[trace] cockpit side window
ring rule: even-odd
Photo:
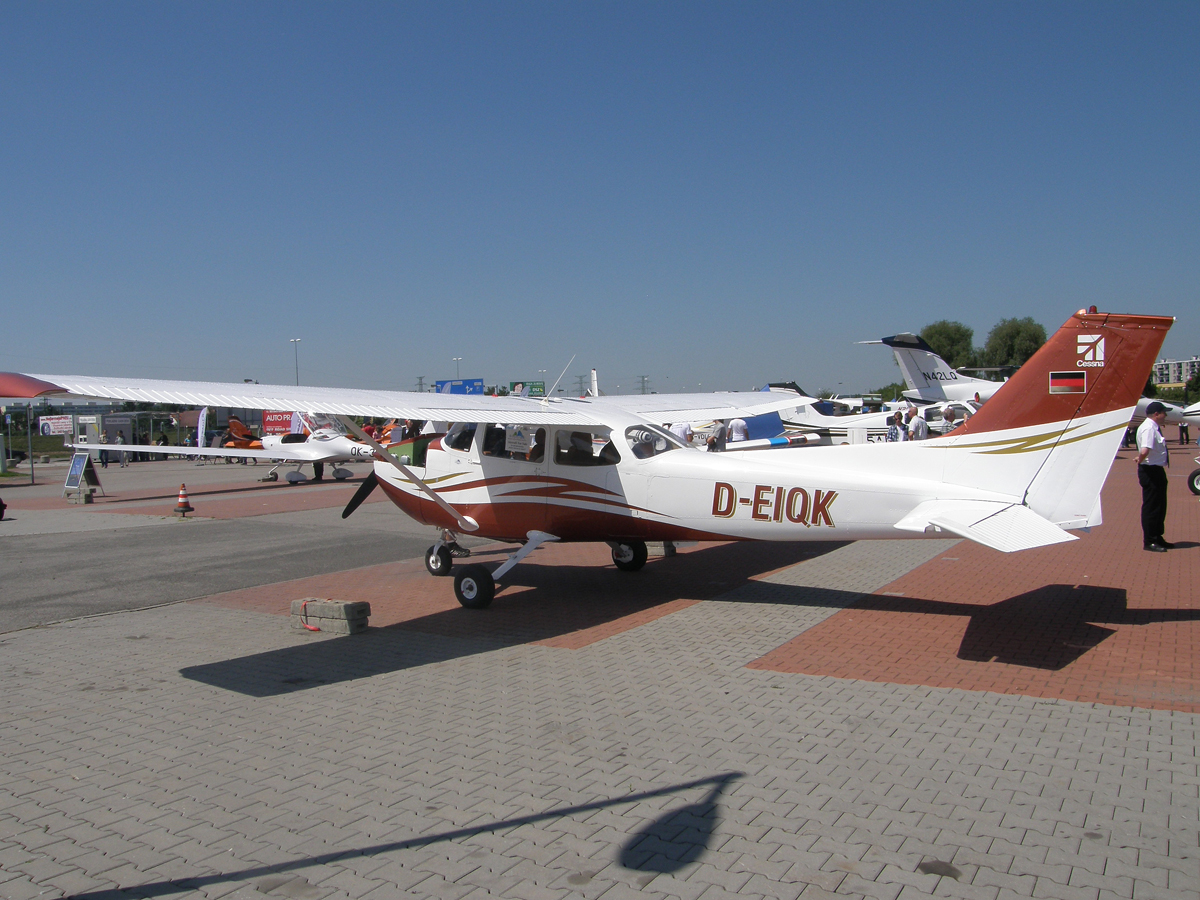
[[[598,447],[597,441],[609,437],[609,433],[606,429],[601,431],[573,430],[560,430],[555,433],[555,461],[558,465],[569,466],[597,466],[616,465],[620,460],[619,453],[611,440]]]
[[[635,458],[643,459],[664,453],[684,446],[678,437],[665,429],[652,425],[647,424],[631,426],[625,430],[625,437]]]
[[[451,449],[466,452],[470,450],[478,423],[471,423],[454,423],[443,440],[443,444]]]

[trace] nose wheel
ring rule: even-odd
[[[454,588],[456,597],[463,607],[471,609],[483,609],[490,605],[495,595],[495,582],[491,572],[483,565],[474,564],[457,568],[454,578]]]
[[[432,576],[447,576],[451,574],[452,568],[452,558],[450,550],[445,545],[434,544],[426,552],[424,559],[427,570]]]
[[[1189,474],[1187,483],[1191,492],[1196,495],[1200,495],[1200,469],[1196,469]]]

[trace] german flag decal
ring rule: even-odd
[[[1086,394],[1086,371],[1067,371],[1065,372],[1049,372],[1049,394]]]

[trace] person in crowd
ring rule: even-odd
[[[943,414],[945,423],[943,433],[948,433],[958,426],[957,415],[954,406],[947,406]]]
[[[734,443],[748,440],[748,429],[745,421],[740,418],[734,418],[729,422],[728,429],[728,443]]]
[[[118,449],[118,459],[120,468],[127,467],[129,461],[128,459],[129,453],[122,449]],[[126,444],[123,431],[119,431],[115,441],[116,445],[122,445]]]
[[[1167,417],[1166,408],[1161,402],[1155,401],[1148,404],[1146,417],[1137,430],[1137,473],[1142,492],[1141,522],[1143,534],[1143,549],[1154,552],[1164,552],[1174,548],[1174,544],[1166,541],[1164,535],[1167,506],[1167,477],[1165,469],[1169,464],[1169,453],[1161,428]]]
[[[917,441],[927,439],[929,435],[928,425],[924,417],[919,415],[916,407],[910,406],[907,411],[906,417],[907,429],[907,435],[909,440]]]
[[[712,431],[706,442],[708,451],[713,452],[722,452],[726,449],[726,445],[728,434],[728,427],[724,419],[718,419],[715,423]]]
[[[906,440],[907,433],[903,421],[903,413],[897,410],[891,418],[887,433],[885,438],[886,442],[902,442]]]
[[[680,422],[669,426],[669,430],[687,444],[691,444],[694,436],[694,432],[690,423],[686,422]]]

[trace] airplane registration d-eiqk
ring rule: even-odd
[[[1005,553],[1075,540],[1067,529],[1086,529],[1101,524],[1100,493],[1118,446],[1173,318],[1079,311],[965,424],[944,436],[918,442],[700,452],[663,427],[669,423],[755,415],[795,406],[794,394],[750,393],[612,396],[575,399],[539,399],[50,375],[0,375],[0,395],[15,397],[69,396],[272,409],[301,409],[333,415],[375,452],[374,470],[345,509],[348,516],[376,485],[406,514],[439,530],[425,558],[432,574],[454,574],[455,594],[464,606],[482,609],[492,601],[499,578],[547,541],[602,541],[610,544],[615,565],[632,572],[647,562],[646,541],[729,540],[800,541],[918,538],[961,536]],[[385,448],[363,432],[351,416],[391,417],[453,422],[446,433]],[[480,564],[454,565],[455,537],[462,532],[522,545],[494,571]]]

